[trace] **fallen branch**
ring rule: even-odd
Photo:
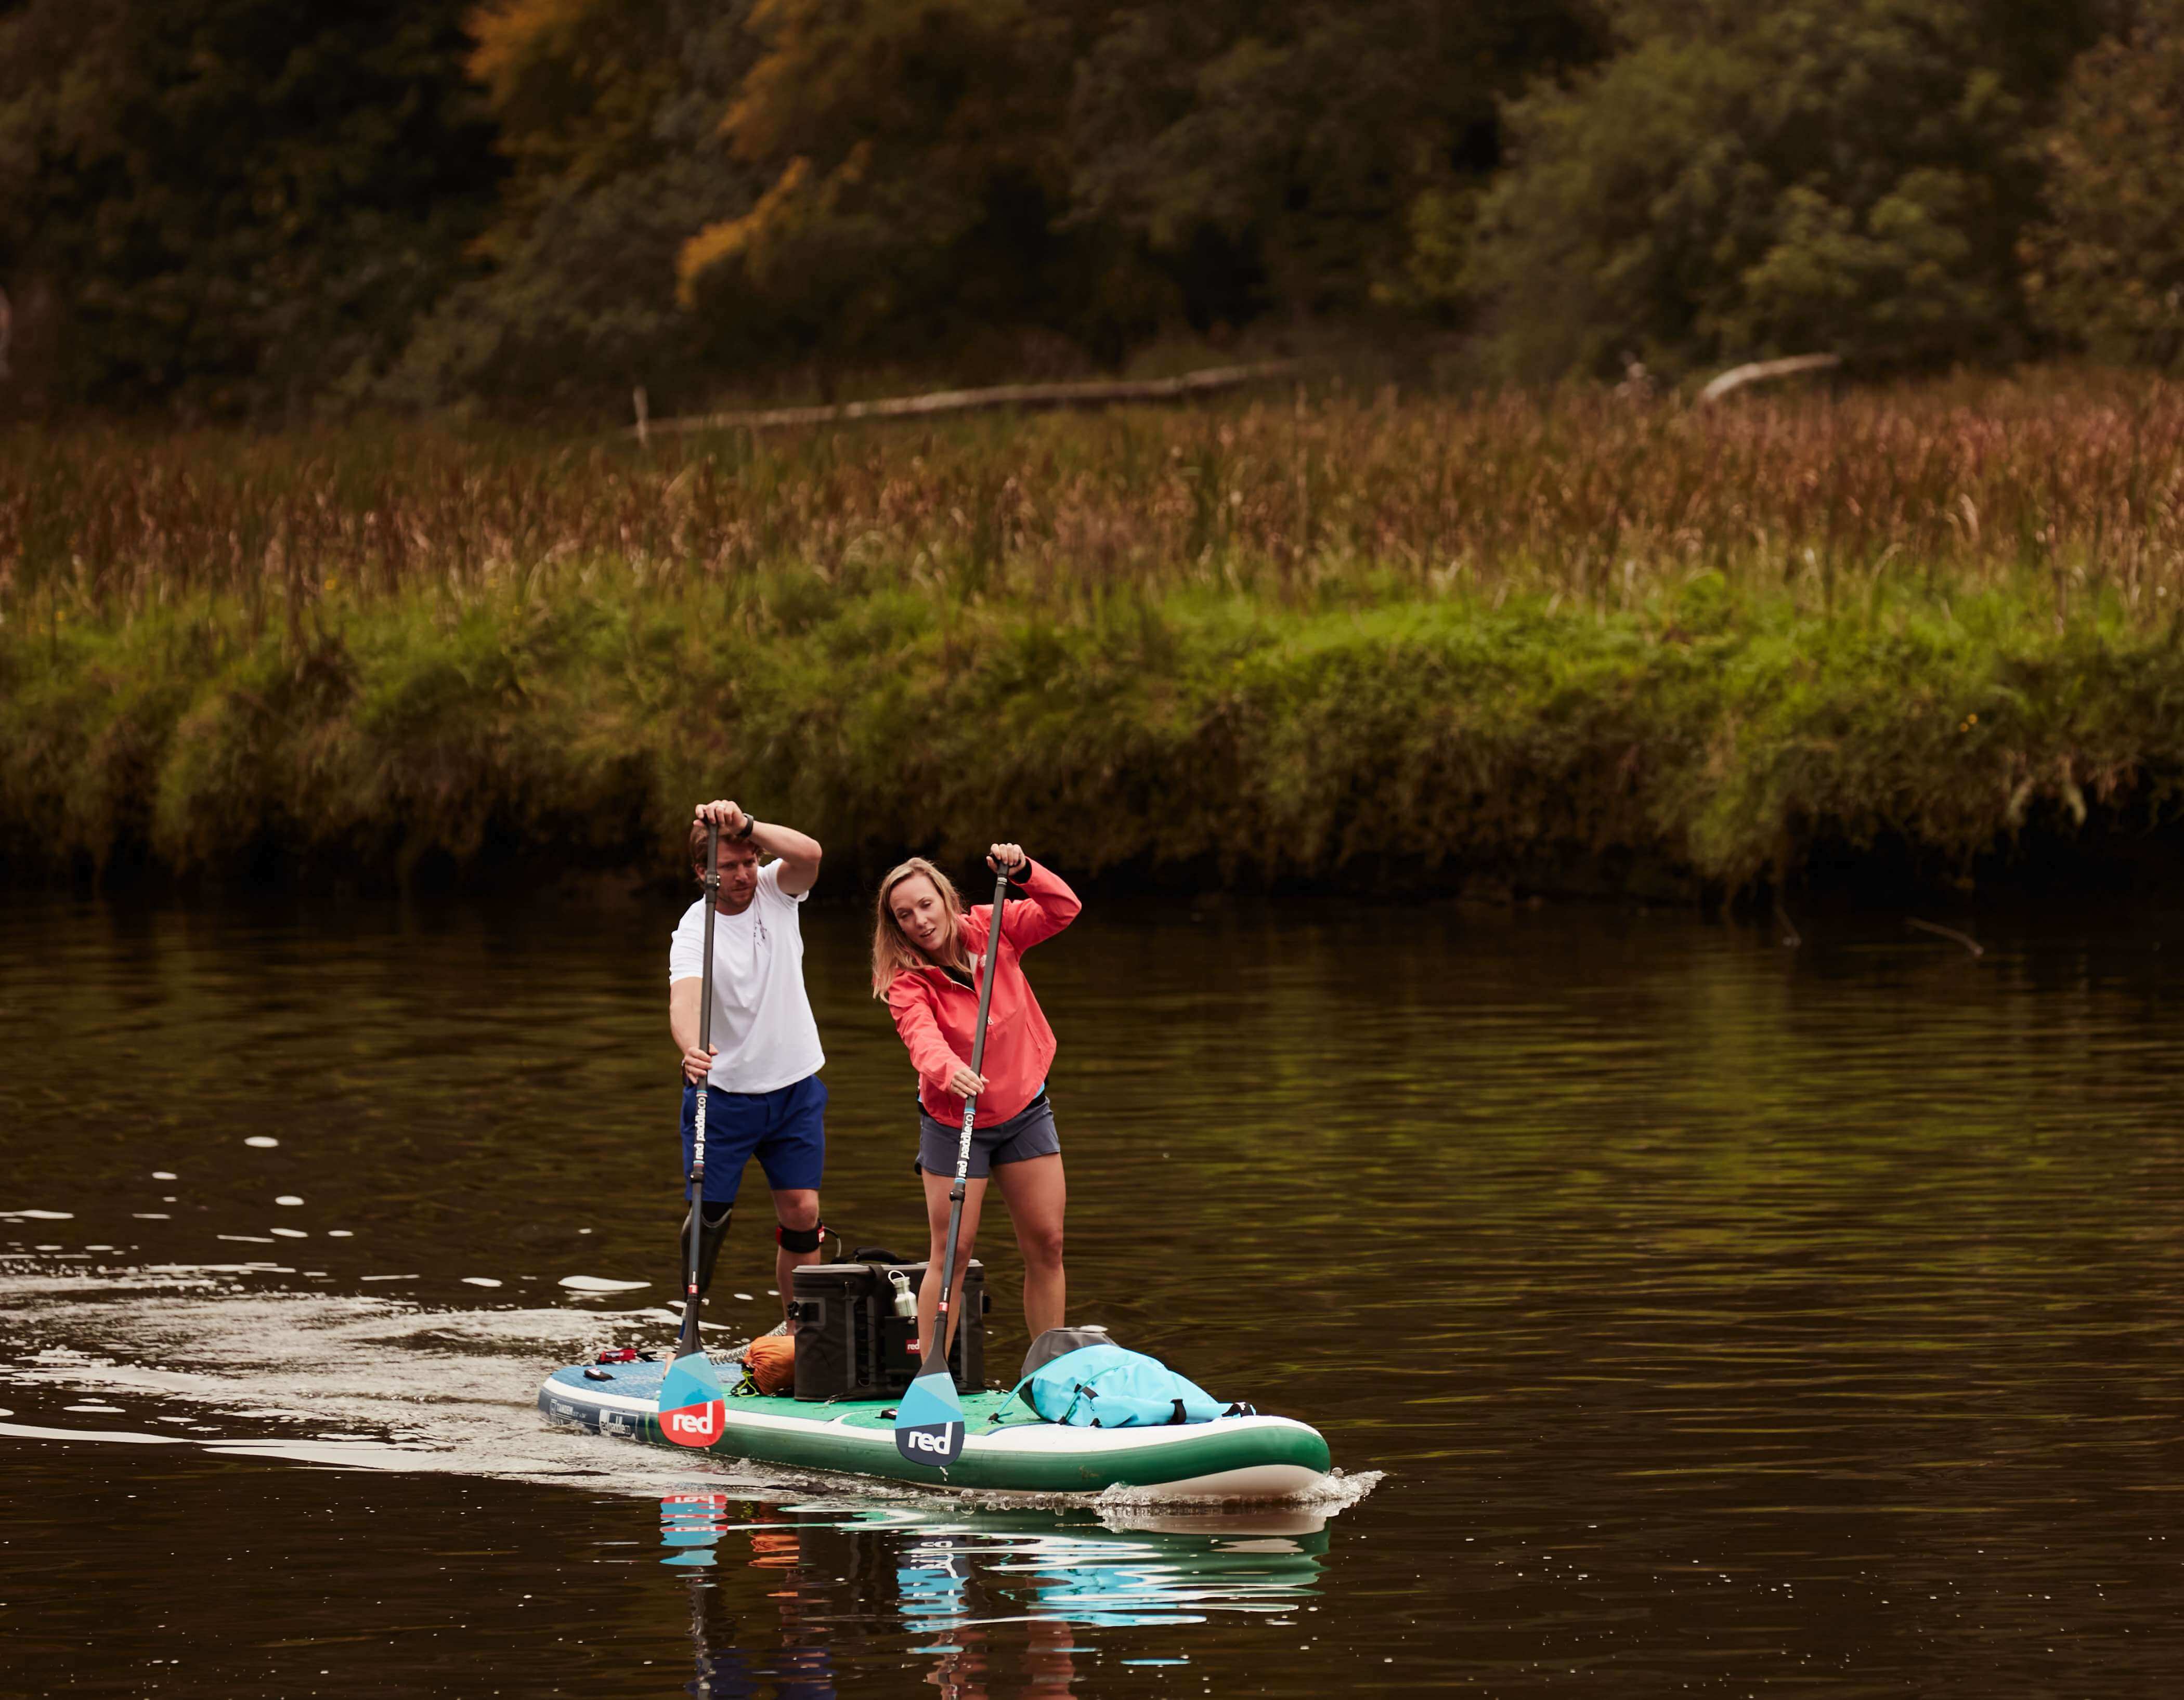
[[[1729,369],[1710,381],[1699,393],[1698,399],[1702,403],[1713,403],[1750,384],[1839,366],[1842,357],[1833,353],[1817,353],[1751,363]]]
[[[1962,945],[1975,958],[1984,957],[1984,947],[1970,936],[1953,928],[1914,918],[1907,918],[1907,925],[1909,928],[1947,938]]]
[[[1007,408],[1030,410],[1174,401],[1289,375],[1297,370],[1297,362],[1283,361],[1197,371],[1171,379],[1014,385],[833,405],[727,413],[674,419],[655,420],[626,433],[631,435],[733,429],[759,430],[878,419],[915,418]]]

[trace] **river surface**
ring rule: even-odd
[[[544,1429],[532,1406],[542,1375],[608,1344],[665,1345],[679,1201],[665,963],[675,903],[131,907],[17,897],[0,925],[0,1694],[950,1696],[1710,1694],[2148,1696],[2184,1675],[2184,921],[2171,914],[1982,928],[1983,956],[1887,915],[1775,933],[1611,909],[1101,902],[1029,964],[1062,1047],[1052,1080],[1070,1177],[1070,1308],[1206,1385],[1321,1426],[1344,1474],[1318,1503],[1212,1514],[867,1490]],[[827,1218],[855,1242],[917,1246],[910,1071],[865,982],[862,910],[812,906],[805,925],[832,1096]],[[711,1313],[731,1334],[772,1323],[771,1247],[754,1170]],[[1022,1351],[1015,1254],[996,1201],[986,1229],[997,1375]],[[650,1284],[588,1295],[567,1279]]]

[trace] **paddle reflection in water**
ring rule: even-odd
[[[838,1627],[865,1653],[878,1625],[896,1620],[916,1641],[908,1651],[936,1656],[930,1681],[949,1695],[1063,1694],[1082,1674],[1078,1658],[1098,1651],[1078,1631],[1202,1625],[1224,1614],[1289,1614],[1315,1595],[1329,1540],[1326,1510],[1296,1506],[1233,1512],[985,1512],[969,1518],[939,1511],[824,1505],[771,1506],[722,1494],[687,1492],[660,1501],[662,1564],[688,1574],[696,1679],[689,1692],[712,1697],[755,1695],[771,1684],[783,1696],[833,1697],[832,1635]],[[710,1571],[738,1564],[772,1573],[763,1593],[777,1608],[777,1625],[737,1622]],[[1131,1664],[1187,1663],[1183,1656]]]

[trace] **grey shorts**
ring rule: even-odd
[[[1050,1101],[1044,1090],[1027,1108],[1001,1123],[974,1128],[967,1172],[970,1178],[987,1178],[992,1167],[1058,1153],[1061,1148]],[[920,1108],[920,1149],[916,1166],[927,1173],[952,1178],[956,1163],[961,1126],[942,1124]]]

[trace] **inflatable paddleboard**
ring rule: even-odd
[[[867,1475],[931,1486],[1023,1492],[1095,1492],[1117,1486],[1143,1490],[1147,1498],[1268,1500],[1295,1497],[1320,1485],[1330,1467],[1329,1448],[1317,1431],[1292,1419],[1263,1415],[1227,1417],[1201,1424],[1107,1430],[1064,1426],[1044,1421],[1004,1392],[964,1392],[966,1439],[962,1456],[944,1470],[909,1464],[897,1450],[893,1432],[896,1401],[817,1402],[754,1394],[726,1398],[722,1434],[706,1451],[803,1469]],[[659,1392],[667,1366],[656,1361],[564,1368],[543,1384],[537,1403],[547,1419],[616,1438],[670,1445],[660,1425]]]

